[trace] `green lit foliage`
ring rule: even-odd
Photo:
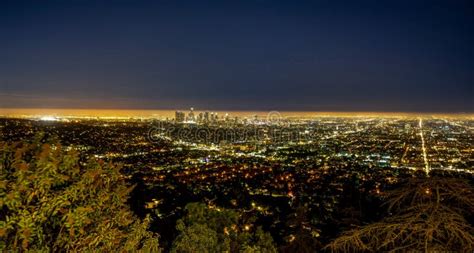
[[[216,231],[213,230],[204,224],[194,224],[189,226],[181,228],[180,234],[173,244],[173,248],[172,252],[221,252],[229,249],[228,240],[226,244],[220,242]]]
[[[326,248],[334,252],[405,252],[409,251],[424,252],[474,252],[474,229],[467,219],[473,215],[474,207],[474,189],[466,182],[458,179],[440,178],[411,179],[403,187],[388,193],[388,211],[393,214],[379,222],[346,232],[330,244]]]
[[[277,252],[272,238],[270,234],[265,232],[260,227],[254,228],[250,222],[254,219],[245,219],[242,215],[233,210],[209,206],[202,203],[191,203],[186,206],[186,215],[177,222],[177,228],[180,233],[173,243],[172,252],[184,253],[187,252],[249,252],[270,253]]]
[[[135,217],[129,209],[126,202],[131,189],[124,181],[118,166],[100,161],[91,160],[84,163],[80,161],[78,153],[73,149],[67,150],[58,143],[44,144],[38,140],[31,143],[0,144],[0,251],[106,251],[159,251],[157,236],[147,230],[150,220],[147,218],[142,221]]]

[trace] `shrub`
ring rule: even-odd
[[[15,143],[0,143],[0,251],[106,251],[159,251],[157,236],[147,230],[149,219],[147,218],[142,221],[133,215],[126,203],[129,194],[132,188],[125,182],[118,166],[101,161],[91,160],[81,163],[78,152],[71,148],[66,148],[57,143],[48,144],[37,140],[30,143],[23,142]]]

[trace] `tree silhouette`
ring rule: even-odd
[[[417,251],[428,252],[441,251],[474,252],[474,229],[466,219],[473,214],[474,200],[474,192],[472,187],[465,181],[459,179],[431,177],[427,178],[412,178],[404,186],[389,192],[387,203],[389,216],[381,221],[343,233],[341,236],[325,247],[334,252],[358,252],[363,251],[374,252],[387,251],[394,252]]]
[[[320,231],[312,225],[308,218],[308,208],[301,205],[296,208],[294,213],[291,214],[287,224],[289,230],[294,233],[288,239],[288,243],[281,248],[281,252],[298,252],[303,253],[308,252],[313,252],[318,249],[322,246],[318,239]]]

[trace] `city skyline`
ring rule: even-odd
[[[182,113],[186,117],[191,109],[157,110],[150,109],[146,110],[128,109],[89,109],[45,108],[0,108],[0,117],[13,118],[39,119],[43,118],[68,119],[86,119],[88,118],[101,119],[169,119],[176,118],[176,113]],[[457,118],[474,119],[474,113],[458,112],[454,113],[426,112],[393,112],[361,111],[291,111],[280,111],[276,110],[268,111],[261,111],[214,110],[192,107],[194,111],[197,115],[202,114],[203,117],[205,113],[214,113],[221,118],[227,115],[231,117],[246,118],[251,118],[258,116],[261,120],[276,115],[281,118],[296,119],[315,119],[323,117],[355,117],[384,118]]]

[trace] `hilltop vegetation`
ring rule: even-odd
[[[91,160],[80,163],[79,154],[73,149],[67,151],[61,145],[44,143],[38,139],[31,143],[21,142],[11,144],[1,143],[0,162],[0,251],[69,251],[77,252],[88,251],[159,251],[158,236],[148,231],[149,219],[140,220],[130,210],[126,203],[131,187],[124,180],[120,172],[120,167],[100,161]]]

